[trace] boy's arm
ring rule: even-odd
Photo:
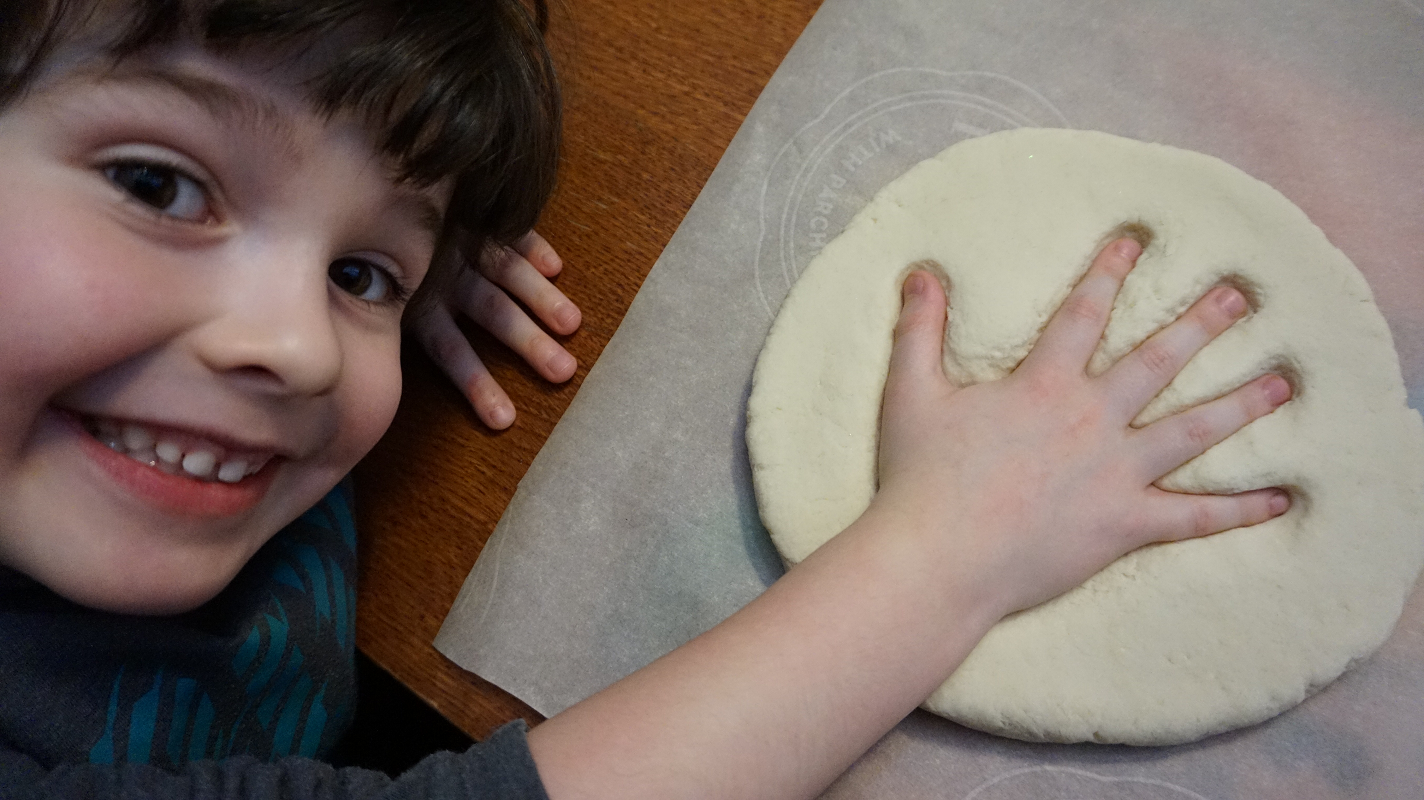
[[[1001,381],[956,390],[940,367],[946,298],[932,277],[922,272],[909,277],[884,397],[878,493],[863,516],[725,622],[636,673],[546,722],[530,733],[530,746],[551,798],[789,798],[814,796],[938,686],[1000,618],[1063,593],[1135,547],[1259,523],[1286,510],[1287,496],[1271,488],[1234,496],[1190,496],[1159,491],[1152,482],[1288,399],[1290,387],[1280,376],[1264,376],[1219,399],[1137,430],[1129,423],[1200,348],[1246,312],[1245,298],[1221,286],[1101,376],[1088,377],[1086,367],[1106,325],[1116,292],[1141,250],[1132,240],[1119,240],[1103,250],[1015,374]]]
[[[530,231],[512,248],[506,248],[463,267],[451,290],[414,323],[413,329],[429,355],[462,391],[483,423],[495,430],[507,429],[514,421],[516,411],[504,389],[500,387],[455,321],[456,315],[466,316],[514,351],[545,379],[559,384],[572,378],[578,363],[538,322],[559,335],[571,335],[581,324],[581,311],[550,282],[562,269],[562,261],[552,247],[537,232]],[[520,304],[531,310],[539,322],[530,318]]]

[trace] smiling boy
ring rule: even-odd
[[[266,758],[324,752],[341,732],[350,702],[354,544],[347,491],[335,487],[387,429],[400,399],[400,332],[411,299],[457,282],[490,293],[490,282],[464,270],[461,254],[516,240],[532,259],[548,248],[528,232],[551,187],[558,134],[557,93],[533,18],[518,2],[113,2],[13,2],[0,12],[0,102],[0,387],[0,615],[6,650],[0,709],[0,777],[73,763],[122,761],[170,765],[240,753]],[[507,250],[501,272],[530,307],[567,332],[578,316],[536,268]],[[550,339],[527,336],[532,321],[505,313],[495,334],[525,333],[515,348],[554,381],[570,377],[573,361]],[[465,382],[482,415],[503,411],[487,378]]]
[[[72,71],[0,118],[0,162],[6,165],[0,208],[4,277],[14,287],[0,300],[6,346],[4,470],[0,475],[4,560],[78,604],[127,613],[171,613],[190,609],[212,597],[279,527],[316,503],[380,437],[393,415],[400,396],[398,334],[406,287],[418,286],[433,253],[448,186],[416,190],[392,183],[360,124],[350,120],[324,122],[307,111],[302,96],[257,85],[260,67],[172,52],[159,59],[135,57],[106,72]]]

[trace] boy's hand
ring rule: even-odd
[[[528,742],[551,798],[812,797],[943,682],[998,619],[1066,591],[1138,546],[1254,524],[1284,511],[1289,500],[1274,488],[1221,498],[1172,494],[1152,486],[1161,476],[1287,400],[1291,389],[1279,376],[1265,375],[1228,395],[1137,430],[1130,422],[1195,353],[1245,313],[1244,297],[1226,286],[1211,291],[1183,316],[1097,378],[1085,372],[1107,322],[1116,292],[1141,251],[1134,241],[1114,242],[1100,254],[1018,369],[1004,380],[956,389],[941,368],[946,295],[930,275],[919,271],[908,279],[882,407],[879,492],[865,513],[731,617],[650,665],[534,728]]]
[[[415,331],[427,352],[464,393],[483,423],[497,431],[511,426],[516,412],[506,392],[499,386],[454,321],[456,313],[464,314],[517,353],[544,378],[556,384],[570,379],[577,368],[576,360],[514,301],[522,303],[549,329],[564,336],[575,332],[581,321],[581,311],[549,281],[561,271],[562,261],[549,244],[533,230],[511,248],[506,248],[462,269],[449,294],[413,325]]]
[[[1120,556],[1148,543],[1177,540],[1258,523],[1285,512],[1290,500],[1283,490],[1264,489],[1231,496],[1199,496],[1162,491],[1153,482],[1291,398],[1291,386],[1278,375],[1265,375],[1224,396],[1137,430],[1130,421],[1168,384],[1195,353],[1247,312],[1247,302],[1240,292],[1224,285],[1211,290],[1182,316],[1097,377],[1087,375],[1087,365],[1105,330],[1117,291],[1142,250],[1134,240],[1122,239],[1107,245],[1049,323],[1037,344],[1013,374],[999,381],[961,388],[951,385],[941,368],[947,300],[931,275],[920,271],[907,278],[883,405],[877,511],[943,538],[949,555],[978,580],[973,590],[1000,616],[1041,603],[1076,586]]]

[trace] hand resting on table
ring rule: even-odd
[[[512,403],[456,324],[456,315],[465,315],[515,352],[546,380],[560,384],[575,375],[577,361],[520,306],[521,302],[548,329],[560,335],[571,335],[582,321],[579,309],[550,282],[562,270],[562,262],[549,243],[532,230],[513,246],[486,253],[476,264],[464,263],[448,292],[414,323],[414,331],[429,355],[461,390],[485,425],[498,431],[509,427],[517,415]]]

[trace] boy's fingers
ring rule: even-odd
[[[1291,398],[1290,384],[1278,375],[1271,374],[1255,379],[1225,396],[1151,424],[1137,433],[1134,439],[1140,450],[1146,480],[1154,481],[1204,452],[1254,420],[1267,415]]]
[[[1149,338],[1111,367],[1102,377],[1121,413],[1128,419],[1136,416],[1147,403],[1172,381],[1194,355],[1243,316],[1248,309],[1247,301],[1240,291],[1230,286],[1218,286],[1202,297],[1178,319]]]
[[[1272,488],[1252,491],[1234,495],[1190,495],[1155,490],[1157,530],[1151,532],[1153,541],[1174,541],[1208,535],[1236,528],[1259,524],[1283,513],[1290,507],[1290,497],[1285,491]]]
[[[572,377],[577,367],[577,361],[567,351],[530,319],[508,295],[480,274],[465,270],[457,284],[455,298],[460,310],[514,351],[544,378],[556,383],[565,381]]]
[[[926,271],[918,270],[908,276],[902,288],[903,304],[895,330],[889,372],[891,384],[906,380],[916,381],[944,377],[942,362],[947,303],[943,289],[938,281]]]
[[[546,278],[553,278],[561,272],[563,264],[562,260],[554,249],[541,235],[534,231],[530,231],[515,244],[514,249]]]
[[[515,410],[511,401],[489,372],[445,307],[437,304],[415,323],[415,333],[432,359],[462,391],[483,423],[492,429],[501,430],[510,426],[515,418]]]
[[[1033,349],[1025,359],[1023,366],[1032,369],[1040,369],[1040,365],[1081,371],[1085,369],[1106,328],[1118,290],[1126,276],[1134,266],[1142,248],[1135,240],[1124,238],[1110,243],[1100,252],[1082,278],[1054,314]]]
[[[528,306],[531,311],[552,330],[565,335],[573,333],[581,322],[581,312],[568,298],[548,281],[548,274],[536,268],[526,256],[510,248],[504,248],[481,259],[478,272]],[[539,236],[531,231],[526,238]],[[530,252],[530,256],[537,257],[537,253]]]

